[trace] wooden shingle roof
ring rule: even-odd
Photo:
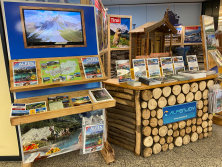
[[[145,33],[143,32],[147,33],[156,29],[157,28],[161,27],[162,31],[167,33],[167,32],[175,34],[177,33],[177,31],[171,23],[170,23],[167,15],[165,15],[163,19],[161,21],[149,22],[148,22],[141,26],[133,30],[129,31],[129,33]]]

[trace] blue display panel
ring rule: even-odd
[[[172,106],[168,106],[163,108],[163,124],[167,124],[184,120],[196,117],[197,103],[195,100],[194,102],[186,103]]]
[[[45,89],[35,90],[31,91],[19,92],[16,93],[16,99],[27,98],[31,97],[42,96],[46,95],[55,94],[64,93],[64,96],[66,92],[78,91],[83,90],[89,89],[100,88],[101,86],[100,87],[100,82],[94,82],[96,83],[91,83],[78,85],[74,85],[70,86],[60,87]]]
[[[6,27],[7,31],[6,38],[8,37],[8,46],[9,52],[11,59],[24,59],[37,58],[58,57],[78,56],[89,55],[98,55],[97,39],[96,32],[95,17],[95,13],[94,6],[88,6],[68,5],[40,3],[22,2],[11,2],[3,1],[3,18],[5,12],[5,19]],[[57,8],[78,9],[82,9],[84,12],[85,27],[86,37],[86,41],[87,47],[76,47],[54,48],[25,48],[23,38],[23,34],[21,21],[20,10],[20,6],[43,7]]]

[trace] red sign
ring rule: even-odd
[[[97,9],[101,12],[102,12],[102,8],[101,4],[99,0],[95,0],[95,5]]]
[[[198,30],[198,26],[194,26],[196,27],[185,27],[185,30]]]
[[[110,23],[117,23],[121,24],[121,18],[115,17],[110,17]]]

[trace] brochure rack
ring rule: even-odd
[[[16,98],[15,103],[31,103],[41,101],[46,101],[47,108],[47,112],[37,113],[32,115],[28,115],[12,117],[10,118],[11,124],[12,126],[23,124],[40,121],[43,120],[70,115],[82,113],[89,111],[95,110],[102,109],[105,107],[107,108],[115,106],[115,100],[111,100],[102,102],[98,102],[96,103],[91,99],[92,104],[88,104],[80,106],[73,106],[71,99],[72,98],[74,97],[89,96],[89,90],[81,90],[83,91],[66,92],[68,93],[53,94],[42,96],[30,97],[32,98],[17,99]],[[65,95],[63,94],[68,95],[70,103],[71,103],[71,107],[67,108],[50,111],[49,112],[48,102],[47,98],[49,97],[60,96]]]
[[[30,124],[39,121],[45,121],[52,122],[53,118],[66,119],[65,116],[72,118],[76,114],[94,110],[103,109],[107,107],[115,107],[115,100],[104,101],[95,103],[91,99],[92,103],[81,106],[73,106],[71,99],[74,97],[89,96],[89,90],[98,89],[102,87],[101,81],[105,81],[107,79],[100,56],[98,44],[96,18],[94,5],[80,5],[51,3],[47,3],[16,1],[11,1],[5,0],[1,2],[5,29],[6,43],[8,51],[9,63],[10,84],[11,86],[10,91],[13,92],[14,98],[14,103],[28,103],[45,101],[48,111],[43,113],[13,117],[10,117],[11,125],[16,126],[18,125],[18,138],[23,159],[22,166],[31,166],[34,159],[30,160],[30,157],[24,156],[23,143],[21,137],[23,133],[21,131],[23,126],[30,125],[32,129],[34,127]],[[22,33],[23,32],[8,28],[19,22],[22,22],[20,15],[20,6],[36,6],[41,8],[53,6],[55,8],[81,9],[84,12],[85,30],[87,46],[83,47],[75,47],[49,48],[45,47],[39,48],[24,48],[24,42]],[[40,61],[56,60],[67,59],[78,59],[82,80],[67,81],[54,83],[43,84],[41,74]],[[13,70],[12,63],[16,61],[29,61],[33,59],[36,63],[38,82],[37,85],[14,87],[13,76]],[[86,79],[83,69],[81,59],[88,57],[98,57],[100,64],[100,69],[102,74],[101,78]],[[50,111],[49,110],[47,97],[58,96],[62,95],[67,95],[72,106],[67,108]],[[62,154],[71,151],[79,149],[79,147],[69,147],[68,151],[65,149],[58,154]],[[50,124],[40,126],[47,129],[48,132],[53,130],[47,126],[55,126]],[[75,139],[79,141],[79,139],[75,127],[74,129]],[[69,128],[66,123],[64,126],[57,127],[57,128]],[[75,124],[75,118],[70,121]],[[57,137],[51,135],[46,137],[46,141],[48,137]],[[13,12],[18,14],[10,16]],[[22,29],[21,24],[17,28]],[[49,149],[54,146],[48,145]],[[71,134],[66,131],[66,135]],[[28,156],[33,156],[30,152]],[[45,156],[43,152],[44,157],[51,156],[49,155]],[[59,133],[63,132],[59,129]],[[38,158],[35,154],[34,157]],[[105,134],[103,142],[105,140]],[[16,41],[13,39],[16,38]],[[33,153],[35,153],[34,149]]]
[[[104,68],[103,68],[100,56],[76,56],[74,57],[64,57],[48,58],[30,59],[24,59],[18,60],[20,59],[15,60],[11,60],[9,61],[10,69],[10,77],[11,89],[10,87],[11,92],[18,92],[36,90],[41,89],[45,89],[55,87],[67,86],[74,85],[84,84],[94,82],[104,81],[108,79],[109,78],[104,75],[100,78],[96,78],[86,79],[85,76],[82,65],[81,58],[94,57],[98,57],[101,67],[102,73],[105,74],[104,72]],[[80,80],[68,81],[51,83],[47,84],[43,84],[42,81],[41,69],[40,65],[40,61],[45,61],[66,59],[78,59],[78,62],[80,67],[80,71],[82,79]],[[15,62],[18,61],[36,61],[36,65],[38,78],[38,85],[32,85],[20,87],[14,87],[13,78],[13,69],[12,65],[14,61]]]

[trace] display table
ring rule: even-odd
[[[118,83],[118,79],[111,79],[104,82],[103,83],[106,88],[116,101],[116,106],[112,108],[107,108],[108,141],[112,143],[123,147],[134,152],[137,156],[142,155],[148,157],[161,151],[165,151],[168,149],[172,149],[176,146],[179,146],[193,142],[206,137],[211,136],[213,114],[208,113],[208,90],[210,86],[212,86],[217,75],[211,75],[204,78],[195,79],[162,84],[150,86],[143,84],[138,87],[131,86],[126,83]],[[179,107],[192,104],[193,102],[195,104],[194,108],[195,108],[194,116],[190,117],[188,113],[190,108],[184,109],[186,116],[177,118],[171,123],[167,123],[170,119],[166,117],[171,114],[178,114],[181,109],[175,111],[176,113],[171,113],[169,106],[175,107]]]

